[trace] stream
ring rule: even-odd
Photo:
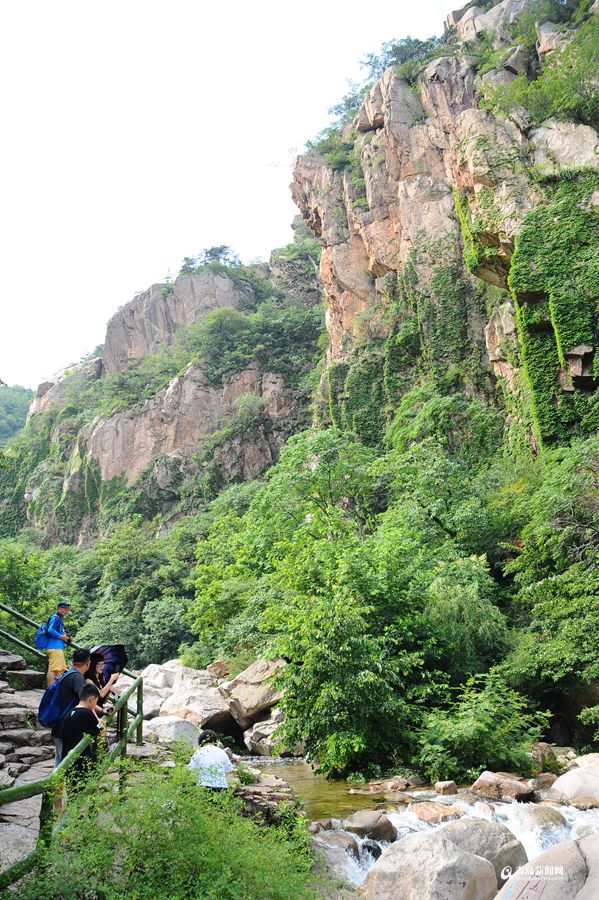
[[[443,824],[430,824],[422,821],[408,810],[407,804],[391,804],[380,795],[350,794],[349,789],[362,786],[342,781],[329,781],[314,772],[305,761],[251,758],[251,765],[260,768],[262,772],[284,778],[292,787],[298,799],[302,801],[308,820],[321,819],[332,819],[334,831],[344,833],[342,820],[354,812],[364,809],[380,809],[384,812],[398,831],[398,839],[416,831],[429,832],[440,828]],[[540,806],[536,803],[486,801],[482,799],[472,802],[473,796],[468,792],[442,798],[428,787],[405,790],[415,800],[435,800],[464,811],[469,816],[497,822],[505,825],[523,845],[530,861],[555,844],[573,838],[580,838],[591,833],[599,833],[599,809],[582,811],[570,806],[556,807],[566,821],[565,825],[541,826],[530,821],[530,808]],[[375,859],[367,846],[376,842],[381,849],[388,846],[387,842],[364,841],[355,835],[351,835],[357,840],[360,850],[359,861],[346,852],[342,875],[356,885],[361,884]]]

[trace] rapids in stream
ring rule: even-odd
[[[443,825],[423,822],[405,805],[388,803],[380,795],[350,794],[348,790],[362,786],[343,781],[329,781],[314,772],[306,762],[298,760],[254,758],[249,762],[262,771],[285,779],[292,787],[298,799],[302,801],[308,820],[331,818],[334,832],[345,833],[342,821],[354,812],[363,809],[379,809],[384,812],[398,831],[398,839],[414,832],[432,832]],[[486,801],[468,802],[469,794],[441,797],[429,788],[417,788],[404,791],[415,800],[435,800],[464,811],[465,815],[497,822],[505,825],[523,845],[530,861],[555,844],[570,839],[577,839],[591,833],[599,833],[599,809],[582,811],[570,806],[555,807],[567,822],[564,826],[540,827],[531,822],[528,810],[539,805],[535,803]],[[359,861],[346,852],[342,875],[357,886],[362,883],[375,858],[369,849],[376,842],[382,851],[388,842],[365,841],[353,834],[360,850]]]

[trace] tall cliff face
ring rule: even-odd
[[[596,257],[596,214],[599,135],[590,126],[551,119],[535,127],[521,108],[508,117],[480,107],[485,86],[508,85],[572,37],[566,32],[539,26],[535,53],[507,43],[514,22],[530,4],[528,0],[504,0],[486,12],[474,6],[451,14],[447,23],[454,31],[452,54],[432,60],[411,84],[391,66],[369,90],[356,116],[336,136],[335,151],[310,152],[297,159],[291,191],[305,221],[324,244],[320,272],[327,296],[327,326],[330,336],[328,394],[332,417],[355,427],[369,405],[393,408],[398,396],[391,378],[412,366],[445,379],[453,369],[454,385],[467,392],[488,393],[492,385],[483,373],[492,371],[509,397],[509,414],[520,419],[532,442],[559,440],[571,429],[590,429],[589,416],[596,415],[597,357],[597,322],[590,280],[575,275]],[[476,73],[475,38],[491,33],[501,61],[481,76]],[[364,360],[364,327],[389,337],[386,348]],[[577,188],[559,189],[559,176],[573,169],[584,170]],[[363,399],[358,410],[355,397],[356,382],[362,382]],[[542,246],[553,238],[554,246],[543,254]],[[568,271],[574,273],[567,296]],[[561,284],[554,269],[562,270]]]
[[[298,242],[289,253],[274,251],[270,266],[203,266],[179,276],[171,285],[154,285],[120,309],[110,320],[101,356],[64,371],[40,386],[30,408],[22,449],[14,448],[9,469],[0,474],[0,504],[4,509],[3,531],[8,534],[27,524],[44,531],[47,543],[63,541],[87,544],[98,534],[106,517],[139,511],[144,515],[172,514],[185,494],[188,502],[200,503],[231,482],[254,478],[275,461],[287,436],[307,423],[308,397],[300,383],[316,360],[321,313],[315,262]],[[197,329],[211,323],[214,346],[199,350]],[[285,347],[286,335],[296,343]]]

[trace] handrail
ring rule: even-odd
[[[41,623],[37,622],[5,604],[0,601],[0,610],[4,611],[15,618],[19,619],[25,623],[33,626],[38,629]],[[43,658],[46,658],[46,654],[34,647],[14,637],[0,629],[0,634],[18,644],[23,648]],[[123,667],[122,673],[128,676],[134,678],[138,677],[132,672],[124,668]],[[82,649],[81,646],[74,641],[70,641],[69,646],[73,647],[76,649]]]
[[[0,791],[0,807],[8,803],[41,795],[40,826],[35,848],[30,854],[0,873],[0,891],[4,891],[8,886],[24,876],[33,866],[52,840],[54,811],[51,794],[55,789],[64,775],[94,739],[93,735],[85,735],[81,740],[46,778],[39,781],[11,787]],[[123,673],[134,678],[133,683],[123,692],[115,703],[113,712],[107,717],[106,724],[110,725],[116,717],[117,721],[117,743],[107,755],[108,761],[112,762],[120,755],[123,760],[127,753],[127,744],[135,732],[137,745],[143,742],[143,678],[123,669]],[[41,657],[45,657],[45,654],[0,628],[1,635],[21,647]],[[0,609],[28,624],[39,627],[37,623],[0,602]],[[136,695],[136,711],[132,722],[128,722],[128,702],[134,691]],[[120,790],[124,785],[124,773],[121,767],[119,779]],[[79,647],[73,641],[72,646]]]

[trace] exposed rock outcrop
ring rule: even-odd
[[[243,371],[223,378],[222,384],[212,384],[198,366],[190,366],[184,374],[173,379],[167,387],[137,407],[127,409],[87,426],[81,434],[90,457],[97,461],[103,482],[121,474],[130,482],[162,455],[189,458],[200,450],[206,439],[221,428],[234,414],[236,401],[245,394],[253,394],[264,399],[265,411],[271,422],[277,422],[289,415],[293,407],[293,399],[280,376],[260,372],[256,364]],[[258,446],[248,448],[241,464],[247,478],[254,475],[273,461],[275,451],[264,436]]]
[[[181,326],[192,324],[212,310],[221,307],[239,307],[245,293],[225,274],[208,268],[193,274],[179,276],[172,285],[154,284],[120,309],[109,321],[102,356],[102,368],[103,374],[125,370],[128,361],[157,350],[160,345],[172,343],[176,332]]]

